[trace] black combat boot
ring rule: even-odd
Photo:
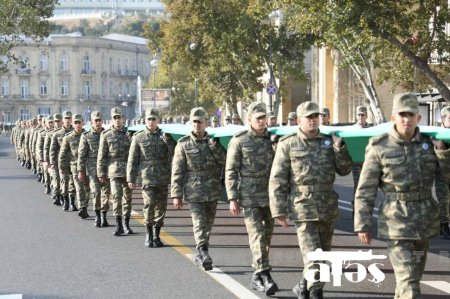
[[[297,285],[296,284],[292,290],[298,297],[298,299],[309,299],[310,297],[310,293],[307,289],[307,282],[305,278],[303,277]]]
[[[101,227],[101,215],[100,210],[95,210],[96,217],[94,223],[94,227]]]
[[[158,224],[157,223],[154,227],[155,231],[155,237],[153,241],[154,241],[154,247],[163,247],[164,245],[165,244],[161,241],[160,236],[161,226]]]
[[[310,292],[310,299],[321,299],[325,298],[323,296],[323,290],[321,289],[315,289],[311,291]]]
[[[123,233],[124,235],[124,231],[122,223],[122,216],[116,216],[116,228],[113,234],[113,235],[118,236],[122,235]]]
[[[37,174],[37,170],[34,166],[32,169],[32,173],[35,174]],[[40,180],[39,181],[40,183]]]
[[[63,210],[65,211],[69,211],[69,204],[70,204],[69,200],[69,196],[64,195],[64,196],[61,197],[63,201],[62,206],[63,206]]]
[[[75,196],[70,196],[70,205],[69,210],[72,211],[78,211],[78,210],[75,204]]]
[[[278,290],[278,286],[277,285],[273,280],[268,270],[264,270],[266,271],[262,271],[261,274],[260,273],[263,283],[264,287],[264,291],[267,296],[275,294]]]
[[[89,215],[87,211],[87,208],[86,207],[82,207],[82,209],[81,207],[78,213],[78,216],[83,219],[85,219],[89,217]]]
[[[53,198],[54,199],[53,204],[59,206],[61,205],[60,195],[54,195]]]
[[[198,253],[195,259],[195,264],[198,266],[202,266],[206,272],[213,269],[212,264],[212,260],[208,252],[208,247],[205,245],[204,245],[198,249]]]
[[[45,194],[50,194],[51,193],[51,189],[50,184],[46,184],[45,187]]]
[[[42,173],[37,173],[37,182],[42,182],[43,178],[43,177]]]
[[[21,166],[24,167],[25,167],[26,163],[26,161],[24,160],[21,161]]]
[[[133,232],[130,227],[129,225],[130,217],[131,216],[125,216],[124,219],[124,228],[125,234],[133,234]]]
[[[254,273],[252,277],[252,278],[251,282],[250,287],[252,290],[256,290],[264,293],[265,289],[260,273]]]
[[[27,169],[31,169],[31,162],[27,161],[25,165],[25,166]]]
[[[108,227],[109,225],[108,221],[107,220],[107,211],[101,211],[101,227]]]
[[[153,239],[153,229],[152,225],[148,224],[146,225],[147,231],[145,243],[145,246],[149,248],[151,248],[155,247],[154,244],[155,246]]]

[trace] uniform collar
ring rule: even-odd
[[[269,133],[266,127],[265,130],[262,135],[257,135],[255,130],[250,126],[249,125],[249,129],[248,131],[250,136],[257,138],[259,137],[262,138],[269,138]]]
[[[304,132],[299,128],[301,127],[298,127],[297,136],[302,139],[307,139],[312,140],[312,139],[307,137]],[[323,138],[324,137],[320,134],[320,130],[319,128],[317,134],[313,139]]]
[[[401,138],[396,128],[396,125],[394,124],[390,134],[394,141],[399,144],[403,144],[408,142],[410,141],[406,141]],[[420,135],[420,130],[418,126],[416,126],[415,133],[411,141],[412,142],[419,142],[417,143],[423,142],[423,138],[421,134]]]

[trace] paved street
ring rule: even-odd
[[[6,137],[0,136],[0,295],[21,294],[26,298],[234,298],[264,297],[261,293],[250,291],[248,287],[252,274],[250,249],[242,217],[231,217],[226,203],[220,203],[211,239],[210,253],[214,261],[215,269],[207,273],[193,265],[191,257],[195,249],[189,212],[186,204],[183,210],[175,211],[170,203],[162,238],[167,247],[150,249],[144,247],[145,229],[142,223],[142,199],[138,191],[133,194],[133,229],[136,233],[130,236],[112,237],[113,228],[94,228],[91,207],[89,220],[82,220],[73,212],[63,212],[61,208],[53,205],[50,196],[46,195],[41,184],[36,182],[36,177],[28,170],[19,166],[15,158],[14,150]],[[284,229],[276,225],[270,256],[273,269],[272,274],[280,289],[274,298],[296,298],[290,290],[298,281],[302,267],[301,257],[294,228]],[[432,243],[422,286],[423,298],[442,299],[450,297],[450,240],[436,239]],[[342,275],[342,286],[333,286],[333,278],[325,287],[324,298],[392,298],[394,293],[394,276],[388,259],[362,262],[366,266],[376,262],[384,265],[379,267],[386,277],[379,285],[369,281],[371,273],[360,283],[351,283]],[[336,189],[340,195],[341,217],[336,226],[333,251],[373,250],[375,255],[387,255],[383,242],[375,240],[371,247],[363,246],[353,233],[349,201],[352,195],[352,176],[337,179]],[[108,221],[113,224],[114,220],[110,211]]]

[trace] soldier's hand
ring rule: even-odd
[[[176,207],[174,208],[181,209],[183,206],[182,199],[180,198],[175,197],[174,199],[173,197],[173,205]]]
[[[79,173],[78,171],[78,179],[80,182],[84,182],[86,178],[86,176],[84,172],[80,171]]]
[[[435,148],[441,150],[445,150],[447,148],[445,144],[442,140],[438,140],[432,137],[430,137],[430,139],[432,142]]]
[[[238,199],[230,199],[230,205],[229,209],[231,214],[235,216],[239,215],[240,213],[240,206],[238,201],[236,200]]]
[[[370,245],[371,243],[372,237],[370,232],[358,232],[358,237],[361,242],[367,245]]]
[[[342,138],[336,136],[335,132],[333,132],[332,135],[333,143],[336,147],[340,148],[342,145]]]
[[[277,220],[280,225],[285,228],[289,228],[287,227],[289,226],[286,219],[286,216],[281,216],[277,217]]]
[[[212,147],[216,145],[217,143],[217,139],[215,138],[210,138],[209,141],[209,146],[213,146]]]
[[[106,183],[107,182],[107,178],[105,177],[99,177],[99,181],[102,183]]]
[[[133,190],[134,189],[136,188],[137,184],[136,183],[128,182],[128,187]]]
[[[167,133],[164,133],[163,136],[164,139],[170,139],[171,137],[171,135]]]

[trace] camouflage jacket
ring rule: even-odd
[[[100,137],[99,150],[97,160],[97,176],[100,177],[116,178],[121,177],[126,177],[126,166],[130,144],[130,140],[128,136],[126,126],[119,130],[112,126],[110,129],[103,131]]]
[[[53,135],[55,131],[59,130],[59,128],[54,128],[47,131],[44,138],[43,153],[43,161],[48,162],[50,161],[50,157],[49,159],[50,153],[50,149],[52,138]]]
[[[338,204],[338,196],[333,187],[336,173],[340,175],[346,175],[351,172],[352,161],[345,144],[340,149],[333,145],[332,137],[319,133],[314,139],[308,139],[300,129],[295,133],[281,138],[278,144],[272,167],[269,184],[270,207],[273,217],[289,215],[289,218],[295,221],[336,221],[339,215]]]
[[[92,177],[97,177],[97,160],[99,148],[101,134],[104,130],[103,127],[101,132],[97,133],[92,127],[91,130],[83,133],[81,137],[80,144],[78,149],[78,153],[77,172],[85,172],[87,176]]]
[[[189,202],[209,202],[218,201],[221,197],[221,180],[220,182],[221,171],[225,164],[226,151],[217,141],[214,146],[210,144],[210,138],[207,132],[204,138],[199,139],[192,133],[184,137],[179,140],[175,150],[172,166],[171,189],[171,197],[183,198]]]
[[[166,135],[158,128],[155,132],[151,132],[147,127],[145,129],[133,135],[130,148],[127,166],[127,176],[128,182],[136,183],[138,174],[138,170],[140,170],[142,178],[142,184],[148,186],[166,185],[170,184],[171,166],[175,146],[175,142],[170,136]]]
[[[246,207],[260,207],[269,206],[268,186],[271,168],[274,155],[270,133],[266,130],[262,136],[257,136],[254,130],[250,128],[249,130],[236,134],[231,140],[228,147],[225,171],[225,183],[228,199],[238,199],[241,206]]]
[[[372,215],[378,187],[383,191],[384,197],[378,209],[378,234],[380,238],[389,240],[408,239],[427,239],[439,235],[440,215],[438,204],[432,198],[432,185],[435,178],[441,173],[447,184],[450,180],[450,150],[436,150],[429,138],[421,134],[418,128],[412,142],[404,142],[399,135],[394,127],[389,134],[371,138],[366,149],[365,160],[355,198],[355,232],[370,232],[372,228]]]
[[[67,127],[69,128],[62,127],[54,131],[51,141],[49,153],[49,162],[51,165],[55,165],[55,167],[59,167],[62,165],[58,165],[58,161],[59,153],[61,147],[62,141],[66,134],[73,130],[73,126]],[[66,165],[62,167],[68,168],[70,166]]]
[[[44,161],[44,146],[46,133],[51,129],[42,128],[38,133],[36,141],[36,156],[39,161]]]
[[[78,133],[73,130],[66,134],[63,139],[59,153],[59,158],[58,160],[59,168],[66,172],[70,171],[73,175],[77,174],[78,149],[80,142],[81,136],[83,132]],[[70,168],[66,167],[70,165]]]

